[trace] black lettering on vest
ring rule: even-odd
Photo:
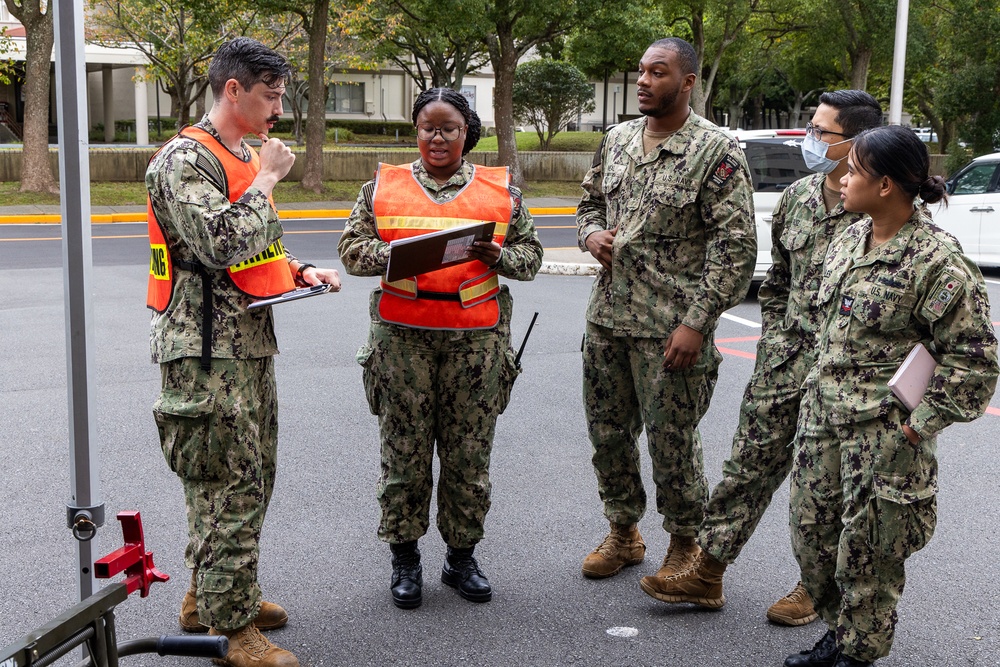
[[[151,248],[151,252],[150,269],[154,276],[159,277],[166,277],[167,273],[165,250],[162,248]]]

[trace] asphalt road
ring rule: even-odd
[[[43,268],[62,267],[61,225],[57,224],[1,224],[0,229],[0,269]],[[93,266],[117,266],[136,262],[138,258],[148,258],[148,240],[145,223],[129,223],[98,224],[91,227]],[[290,252],[314,262],[313,258],[338,257],[336,246],[344,227],[344,219],[311,220],[305,219],[283,220],[285,232],[284,241]],[[540,239],[546,248],[570,247],[576,248],[576,226],[573,216],[538,216],[535,220]]]
[[[434,528],[421,542],[425,567],[424,605],[415,611],[397,610],[388,598],[389,551],[376,537],[377,423],[364,402],[360,370],[353,357],[366,336],[368,294],[376,280],[344,276],[344,292],[284,305],[275,312],[282,353],[276,358],[281,410],[279,476],[263,539],[260,576],[266,597],[286,607],[292,620],[270,638],[296,653],[304,665],[659,665],[675,667],[780,665],[785,655],[810,647],[823,631],[817,623],[797,629],[772,626],[764,619],[765,608],[794,585],[798,573],[787,539],[787,487],[781,488],[742,557],[726,574],[727,605],[717,613],[658,603],[641,592],[637,580],[657,569],[668,542],[652,509],[639,525],[649,547],[647,562],[606,581],[588,581],[579,574],[580,561],[605,535],[581,406],[580,345],[590,278],[541,275],[533,283],[513,283],[515,343],[520,341],[533,312],[539,315],[510,404],[498,425],[492,468],[495,499],[477,555],[496,589],[492,603],[467,603],[438,580],[444,546]],[[0,543],[0,647],[49,620],[75,602],[75,546],[64,520],[69,493],[63,282],[57,241],[0,241],[0,450],[4,459],[0,504],[6,511]],[[181,561],[186,532],[181,487],[162,461],[150,409],[158,391],[159,373],[148,357],[148,315],[144,306],[146,255],[141,226],[95,227],[95,237],[107,233],[131,238],[95,240],[92,282],[93,383],[101,494],[111,518],[121,510],[141,510],[147,543],[159,568],[175,577],[142,600],[135,594],[118,608],[119,639],[177,632],[176,615],[189,579]],[[911,561],[894,652],[879,667],[1000,665],[1000,524],[996,512],[998,463],[995,453],[1000,409],[975,423],[951,427],[939,437],[940,465],[939,527],[932,543]],[[749,298],[721,320],[717,340],[725,356],[712,407],[702,424],[707,476],[715,484],[730,446],[740,398],[751,369],[760,308]],[[318,264],[337,266],[334,234],[328,231],[289,241],[289,247]],[[141,657],[123,659],[122,665],[208,665],[204,659]],[[114,519],[99,532],[97,553],[108,553],[122,544]],[[1000,281],[994,276],[989,287],[994,304],[1000,303]],[[645,453],[646,489],[653,493]]]

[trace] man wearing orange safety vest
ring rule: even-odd
[[[281,99],[291,70],[285,58],[252,39],[238,38],[220,46],[208,70],[214,99],[211,111],[195,126],[184,129],[152,157],[146,175],[151,256],[147,305],[152,309],[151,348],[153,361],[160,364],[163,387],[153,408],[164,457],[183,483],[190,537],[184,558],[192,573],[191,586],[181,605],[180,622],[185,631],[227,635],[231,646],[224,664],[292,667],[299,664],[293,654],[270,643],[259,631],[284,626],[288,616],[280,606],[262,600],[257,574],[260,531],[273,488],[276,465],[277,409],[273,355],[278,353],[270,307],[247,310],[253,299],[278,294],[300,285],[330,284],[337,290],[341,284],[336,269],[319,269],[290,255],[281,244],[282,228],[272,201],[273,186],[289,172],[295,157],[285,145],[266,136],[282,111]],[[251,132],[263,141],[259,155],[242,140]]]

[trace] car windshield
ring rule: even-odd
[[[781,192],[796,180],[814,173],[807,168],[802,157],[800,146],[801,142],[797,140],[778,139],[774,140],[747,140],[744,145],[744,150],[750,169],[755,192]]]

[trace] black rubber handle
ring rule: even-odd
[[[161,636],[157,643],[157,652],[161,657],[166,655],[217,658],[224,658],[228,654],[229,646],[229,639],[224,636]]]

